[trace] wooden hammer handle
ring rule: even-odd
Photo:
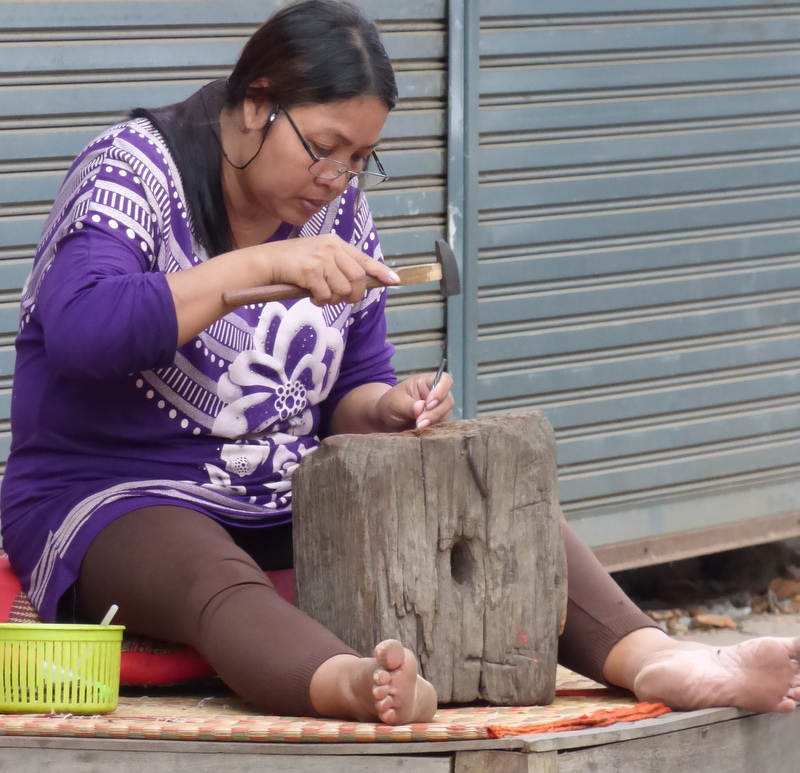
[[[302,298],[311,296],[310,290],[291,284],[277,284],[231,291],[223,293],[222,299],[224,304],[229,307],[237,307],[250,304]],[[401,280],[395,285],[385,285],[373,277],[368,277],[366,284],[367,288],[402,286],[420,284],[442,280],[442,265],[438,263],[422,264],[401,267],[393,269]]]

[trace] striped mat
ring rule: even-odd
[[[557,697],[552,705],[527,707],[464,706],[440,709],[431,722],[399,726],[302,718],[255,715],[234,696],[216,694],[204,698],[180,696],[122,696],[114,713],[99,716],[47,715],[0,715],[0,735],[19,736],[210,741],[319,743],[440,741],[473,740],[524,734],[566,731],[654,717],[669,711],[664,705],[639,703],[628,695],[605,688],[559,668]]]

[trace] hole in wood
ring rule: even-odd
[[[451,565],[451,575],[453,580],[457,583],[463,585],[471,579],[474,567],[474,561],[468,543],[462,540],[455,543],[451,549],[450,561]]]

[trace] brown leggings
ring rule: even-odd
[[[76,592],[78,612],[88,620],[99,620],[113,602],[120,607],[115,621],[138,634],[189,645],[201,653],[232,690],[264,713],[298,716],[317,716],[308,696],[311,679],[318,666],[335,654],[355,653],[332,633],[280,598],[262,570],[285,568],[291,564],[291,529],[287,526],[263,530],[228,529],[201,513],[180,507],[162,506],[132,511],[108,525],[92,543],[81,566]],[[559,662],[600,682],[605,658],[616,642],[631,631],[654,624],[626,596],[572,530],[562,520],[568,568],[568,606],[566,626],[559,643]]]

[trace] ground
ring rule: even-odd
[[[791,540],[746,548],[647,568],[617,573],[615,578],[632,598],[671,635],[677,638],[724,645],[759,636],[800,636],[800,540]]]

